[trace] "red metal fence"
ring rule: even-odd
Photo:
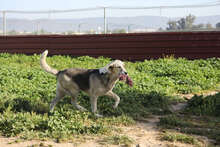
[[[162,57],[166,55],[173,55],[176,57],[185,57],[190,59],[203,58],[216,57],[220,57],[220,31],[216,32],[163,32],[149,33],[127,34],[112,34],[90,35],[56,35],[26,36],[0,36],[0,53],[6,52],[10,53],[39,54],[48,48],[50,56],[57,54],[61,55],[84,56],[86,55],[95,57],[102,56],[120,59],[129,60],[141,60],[154,58],[158,58]]]

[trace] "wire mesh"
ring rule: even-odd
[[[74,34],[91,34],[114,33],[126,33],[147,32],[170,31],[219,31],[220,16],[219,11],[220,5],[220,1],[214,1],[197,5],[189,5],[167,6],[139,7],[105,7],[85,8],[79,9],[57,10],[33,11],[26,11],[10,10],[0,11],[1,16],[0,17],[0,35],[24,35],[31,34],[35,35],[46,34],[65,34],[69,35]]]

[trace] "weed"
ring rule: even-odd
[[[195,144],[198,144],[198,140],[192,136],[178,133],[171,132],[167,132],[163,134],[161,138],[163,140],[169,141],[172,142],[177,142],[175,141],[189,144],[197,145]]]
[[[134,143],[133,139],[132,139],[127,136],[122,135],[122,136],[117,135],[113,135],[113,136],[106,137],[100,142],[102,143],[103,142],[109,144],[117,145],[130,146]]]
[[[188,101],[188,105],[185,111],[185,112],[190,113],[196,115],[203,115],[216,116],[220,116],[220,93],[216,93],[218,94],[207,96],[202,96],[204,95],[198,96],[196,95],[193,97]]]
[[[173,129],[183,133],[189,134],[193,134],[198,135],[205,136],[216,141],[216,144],[220,144],[220,137],[219,139],[220,133],[220,119],[215,117],[216,118],[205,116],[207,117],[202,117],[196,116],[198,117],[187,115],[171,115],[173,116],[168,116],[161,118],[160,117],[160,122],[157,124],[161,127],[167,129]]]
[[[175,115],[170,115],[165,117],[160,118],[160,120],[159,125],[161,126],[170,127],[168,126],[177,127],[187,127],[192,126],[194,125],[188,122],[184,121],[180,118]]]
[[[50,145],[46,145],[43,143],[39,143],[41,144],[34,144],[26,147],[52,147],[52,145],[48,144]]]

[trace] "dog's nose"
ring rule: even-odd
[[[127,75],[127,72],[124,72],[125,75]]]

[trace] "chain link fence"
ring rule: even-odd
[[[190,5],[168,6],[146,7],[103,7],[79,9],[65,10],[32,11],[16,11],[10,10],[0,11],[0,35],[31,35],[54,34],[64,34],[68,35],[77,34],[99,34],[124,33],[155,32],[178,31],[220,31],[220,1],[210,3],[206,3],[198,5]]]

